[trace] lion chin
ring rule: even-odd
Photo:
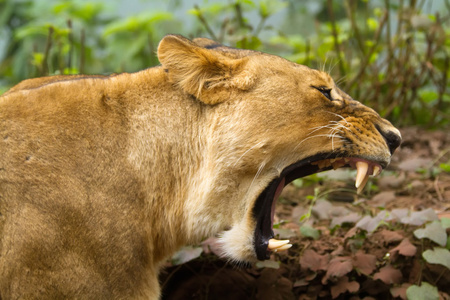
[[[374,111],[340,90],[328,74],[264,53],[227,47],[205,38],[190,40],[178,35],[168,35],[159,43],[158,56],[162,65],[135,73],[109,76],[55,76],[24,80],[0,97],[0,232],[0,299],[36,298],[41,299],[75,298],[106,299],[159,299],[158,271],[165,260],[183,245],[200,241],[209,236],[218,236],[223,256],[238,263],[267,259],[272,252],[291,248],[290,240],[276,240],[272,229],[276,201],[285,186],[294,180],[318,172],[345,167],[357,169],[355,185],[358,192],[362,191],[370,176],[376,176],[389,164],[391,156],[402,140],[399,131]]]

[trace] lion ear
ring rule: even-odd
[[[168,72],[170,80],[180,86],[185,92],[195,96],[203,102],[207,104],[216,104],[229,99],[231,92],[237,90],[246,90],[250,88],[254,81],[254,76],[244,68],[247,62],[247,58],[235,59],[229,58],[215,51],[200,47],[199,45],[179,35],[168,35],[162,39],[158,47],[158,57],[162,65]]]

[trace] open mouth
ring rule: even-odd
[[[356,157],[347,157],[334,154],[334,158],[326,154],[318,154],[302,160],[285,168],[279,177],[274,179],[259,196],[253,209],[253,213],[257,221],[254,237],[254,245],[258,260],[264,260],[269,258],[271,251],[285,250],[291,247],[288,240],[281,241],[274,239],[273,226],[273,221],[276,201],[285,186],[294,180],[312,174],[328,170],[349,167],[357,170],[356,180],[355,185],[359,194],[362,191],[367,182],[370,175],[378,175],[383,168],[388,164],[384,162],[377,162],[362,158]]]

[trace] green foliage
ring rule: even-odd
[[[445,246],[447,242],[447,234],[440,221],[433,221],[425,226],[425,228],[415,230],[414,233],[415,237],[419,239],[427,238],[441,246]]]
[[[449,1],[434,1],[435,10],[430,10],[432,0],[418,1],[361,1],[347,0],[340,2],[329,0],[314,1],[256,0],[203,1],[191,6],[179,1],[162,1],[159,9],[121,16],[113,9],[118,2],[94,1],[16,0],[12,1],[0,1],[0,56],[0,93],[23,79],[51,74],[131,72],[157,65],[158,61],[155,55],[158,41],[167,33],[178,33],[190,36],[207,36],[230,46],[264,51],[280,55],[296,62],[327,71],[337,79],[341,88],[357,99],[371,106],[398,125],[415,124],[432,127],[449,125],[450,98],[448,94],[450,69],[450,50]],[[440,169],[449,172],[444,164]]]
[[[426,250],[426,251],[422,253],[423,258],[429,263],[434,264],[440,264],[446,267],[446,268],[450,270],[450,252],[448,249],[442,248],[435,248],[432,250]]]
[[[437,300],[439,299],[439,295],[438,290],[435,286],[433,286],[426,282],[422,282],[421,286],[413,285],[408,288],[406,293],[407,297],[408,300]]]
[[[320,231],[308,225],[302,225],[300,228],[300,232],[303,237],[308,237],[313,239],[316,240],[320,238]]]

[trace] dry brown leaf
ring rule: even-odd
[[[395,200],[396,198],[395,191],[394,191],[388,190],[390,191],[383,191],[373,197],[370,201],[371,206],[379,207],[383,207],[388,203]]]
[[[398,242],[405,238],[405,237],[396,231],[393,231],[385,229],[382,229],[379,233],[382,237],[385,243],[385,245],[395,242]]]
[[[300,264],[302,269],[308,269],[313,271],[316,272],[320,270],[326,270],[328,267],[329,262],[330,258],[329,254],[320,255],[315,251],[311,249],[306,249],[300,259]]]
[[[323,278],[321,283],[326,284],[329,278],[339,278],[345,275],[351,271],[352,271],[353,267],[352,261],[350,257],[346,256],[347,257],[336,257],[332,259],[331,260],[326,274]]]
[[[396,269],[392,266],[390,265],[384,266],[386,267],[381,268],[379,272],[374,275],[374,280],[378,279],[389,285],[392,284],[398,284],[402,282],[402,280],[403,276],[400,270]]]
[[[402,255],[405,256],[413,256],[416,254],[417,250],[417,248],[410,242],[408,238],[404,238],[401,243],[390,251],[389,252],[391,256],[395,256],[395,255],[397,252]]]
[[[359,290],[360,286],[358,282],[354,281],[349,282],[349,280],[347,276],[343,276],[345,277],[340,278],[336,284],[331,287],[331,294],[333,299],[337,298],[340,295],[347,292],[347,291],[351,293],[357,292]]]
[[[412,285],[411,283],[404,283],[400,286],[393,287],[390,289],[391,295],[395,298],[399,298],[403,300],[405,300],[407,299],[406,295],[406,291],[408,287]]]
[[[353,260],[353,265],[358,272],[363,274],[366,275],[370,275],[375,270],[376,266],[377,259],[375,255],[370,254],[366,254],[361,251],[359,251],[354,255]]]

